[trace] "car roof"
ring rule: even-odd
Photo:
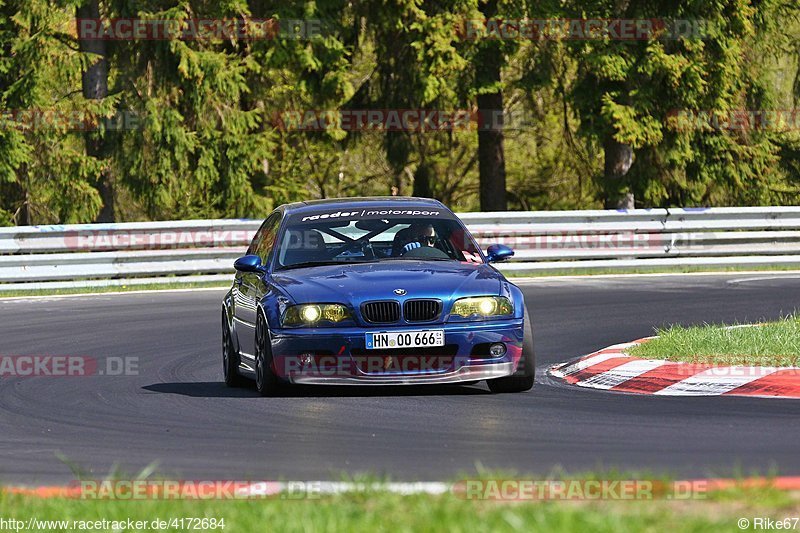
[[[327,205],[336,206],[346,205],[352,208],[366,208],[391,205],[401,206],[407,208],[416,206],[423,207],[429,207],[446,208],[442,203],[435,199],[416,197],[380,196],[375,196],[371,197],[361,197],[337,198],[314,200],[285,204],[279,207],[284,209],[287,212],[293,213],[316,210]]]

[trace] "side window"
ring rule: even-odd
[[[259,229],[256,234],[248,249],[248,254],[254,254],[260,256],[262,264],[266,264],[269,256],[274,246],[281,218],[281,213],[272,213],[265,221]]]

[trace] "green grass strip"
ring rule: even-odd
[[[451,495],[436,496],[418,495],[405,496],[387,493],[356,493],[299,501],[281,500],[149,500],[137,501],[46,499],[15,495],[0,496],[0,515],[6,520],[37,520],[40,531],[68,531],[76,528],[41,524],[44,520],[93,521],[103,520],[119,522],[164,520],[171,524],[165,528],[146,530],[187,531],[188,519],[198,518],[215,519],[217,527],[213,529],[208,522],[199,530],[231,533],[260,531],[305,532],[313,531],[346,532],[370,531],[433,532],[443,531],[471,533],[477,531],[509,532],[524,531],[572,532],[669,531],[685,532],[708,531],[738,531],[737,516],[780,516],[780,510],[753,505],[749,497],[728,501],[711,500],[695,501],[504,502],[470,501]],[[121,526],[116,531],[136,530]]]
[[[696,363],[706,363],[730,365],[777,366],[800,366],[800,316],[792,315],[776,321],[753,327],[740,327],[732,328],[721,325],[707,325],[686,327],[675,325],[657,331],[658,338],[626,350],[630,355],[644,358]]]

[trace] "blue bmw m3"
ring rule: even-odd
[[[513,251],[504,245],[492,245],[484,255],[463,223],[439,201],[421,198],[377,197],[300,202],[280,206],[265,219],[244,256],[235,261],[236,274],[232,287],[224,299],[222,311],[222,349],[225,384],[240,387],[247,379],[254,380],[258,391],[265,396],[276,394],[288,384],[383,385],[470,383],[485,380],[492,392],[521,392],[532,388],[535,370],[532,330],[521,291],[490,264],[513,256]]]

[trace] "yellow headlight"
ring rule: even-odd
[[[331,304],[323,306],[323,318],[330,321],[335,322],[339,322],[347,318],[348,314],[347,309],[343,305],[335,304]]]
[[[455,302],[450,315],[465,317],[470,317],[475,315],[487,317],[488,316],[504,316],[513,314],[513,306],[507,298],[498,296],[488,296],[484,297],[473,297],[460,299]]]
[[[283,325],[290,326],[313,325],[321,321],[327,321],[337,323],[342,321],[350,317],[350,313],[344,305],[338,304],[303,304],[288,307],[285,312],[282,321]]]
[[[302,318],[307,322],[316,322],[320,318],[321,314],[319,307],[312,305],[303,307],[301,314]]]
[[[489,299],[485,299],[480,301],[478,307],[481,313],[485,315],[489,315],[493,313],[498,304],[493,300]]]

